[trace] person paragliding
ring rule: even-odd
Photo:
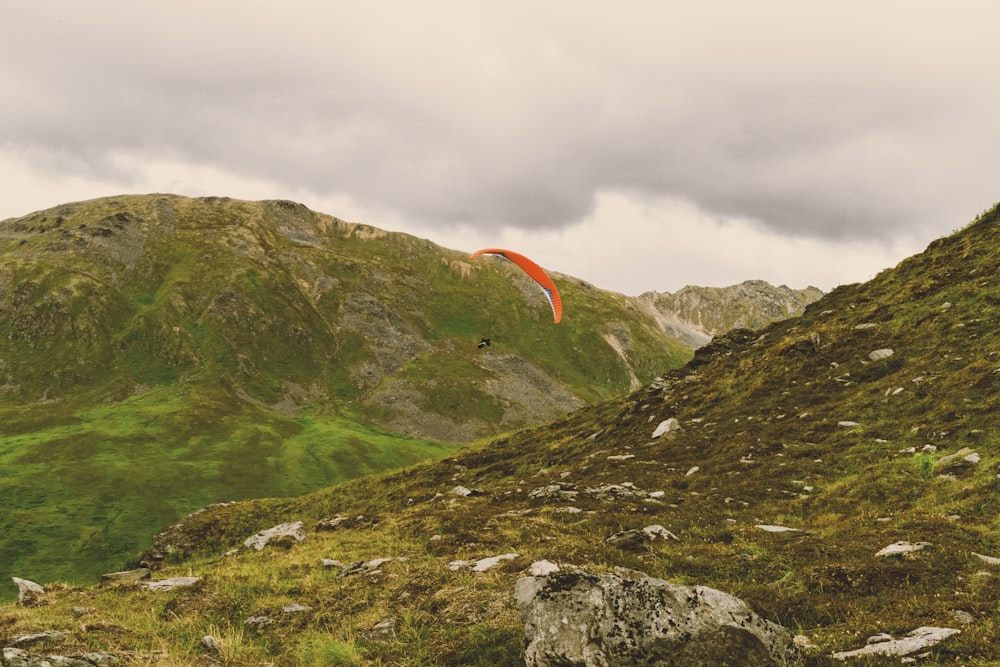
[[[494,248],[488,248],[475,251],[470,257],[471,261],[482,255],[487,254],[500,256],[512,262],[521,268],[541,289],[545,295],[552,310],[555,323],[560,323],[562,315],[562,307],[560,295],[554,283],[540,266],[521,254],[509,250]],[[483,347],[482,342],[478,347]],[[484,345],[490,345],[487,341]]]
[[[487,347],[491,345],[491,339],[487,337],[482,337],[480,342],[477,344],[477,348],[481,349]]]

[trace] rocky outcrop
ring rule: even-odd
[[[291,603],[275,608],[268,608],[258,610],[244,620],[244,624],[246,627],[256,631],[262,631],[272,627],[295,617],[312,612],[312,608],[308,606],[297,603]]]
[[[42,655],[31,653],[19,648],[9,647],[3,649],[0,653],[0,664],[6,667],[110,667],[122,664],[120,660],[108,654],[100,653],[89,653],[78,657],[58,655]]]
[[[132,584],[151,578],[151,571],[147,568],[139,568],[132,570],[115,572],[102,575],[100,582],[101,586]]]
[[[526,635],[525,663],[530,667],[621,667],[641,665],[652,667],[685,667],[693,665],[724,665],[792,667],[805,664],[788,630],[755,614],[744,602],[713,588],[683,586],[620,568],[613,574],[595,574],[585,571],[559,572],[539,577],[522,577],[517,581],[516,596]]]
[[[980,460],[980,455],[972,449],[967,447],[964,447],[954,453],[943,456],[933,462],[933,472],[938,475],[944,475],[961,476],[971,472],[976,467]]]
[[[383,557],[365,561],[359,561],[349,564],[341,564],[339,572],[337,576],[341,578],[361,574],[371,574],[381,571],[382,566],[392,562],[399,562],[406,561],[407,557]],[[332,559],[324,560],[324,567],[328,563],[340,563]]]
[[[316,532],[333,531],[344,529],[352,529],[364,526],[370,527],[378,523],[377,519],[362,515],[346,516],[339,514],[333,516],[324,518],[318,521],[315,527]]]
[[[18,602],[24,606],[33,606],[44,602],[46,595],[44,588],[35,582],[17,577],[12,577],[12,580],[18,588]]]
[[[678,540],[679,538],[661,525],[653,524],[640,529],[631,529],[618,532],[605,539],[606,543],[622,549],[636,551],[644,549],[651,542],[658,540]]]
[[[875,553],[875,557],[899,557],[907,559],[911,559],[915,557],[916,552],[923,550],[931,544],[924,542],[912,543],[908,541],[900,541],[887,546]]]
[[[679,420],[674,417],[670,417],[659,424],[653,432],[651,438],[657,438],[666,433],[675,432],[681,428]]]
[[[306,539],[306,534],[301,520],[277,525],[269,529],[261,531],[244,541],[243,546],[259,551],[268,546],[275,546],[287,549],[297,543]]]
[[[192,576],[183,576],[159,580],[142,582],[142,586],[151,591],[171,591],[178,588],[184,588],[193,586],[202,580],[200,577]]]
[[[868,638],[865,647],[859,649],[834,653],[832,658],[839,660],[870,655],[895,656],[905,658],[926,650],[960,631],[956,629],[936,627],[921,627],[912,631],[905,636],[897,639],[887,634],[876,635]]]
[[[453,571],[464,569],[469,569],[475,572],[484,572],[497,566],[502,562],[516,559],[520,555],[516,553],[506,553],[501,555],[475,560],[456,560],[452,561],[448,564],[448,568]]]

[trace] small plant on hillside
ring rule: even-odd
[[[934,464],[937,459],[936,454],[925,452],[919,452],[914,454],[913,458],[913,462],[922,479],[928,480],[933,477],[933,472]]]
[[[248,638],[242,625],[231,625],[227,623],[224,627],[216,625],[210,625],[206,637],[213,638],[212,646],[225,664],[240,664],[252,659],[260,659],[259,650]]]
[[[315,634],[310,636],[300,644],[301,648],[301,653],[299,657],[299,664],[314,666],[335,666],[348,667],[361,664],[363,657],[361,652],[352,642],[340,640],[328,635]]]

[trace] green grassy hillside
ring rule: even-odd
[[[397,430],[456,442],[496,432],[502,419],[475,421],[453,411],[453,405],[437,405],[419,368],[452,362],[449,374],[461,389],[482,389],[484,376],[499,376],[496,358],[515,357],[552,388],[568,391],[579,403],[627,392],[634,378],[645,381],[662,369],[690,359],[690,351],[664,334],[651,319],[636,312],[627,299],[564,276],[559,282],[567,312],[565,326],[553,326],[545,302],[516,267],[491,257],[470,264],[465,253],[443,249],[427,241],[338,220],[290,202],[246,202],[215,198],[195,200],[165,195],[108,198],[68,205],[0,223],[0,333],[5,341],[0,377],[3,398],[9,403],[91,399],[116,402],[147,387],[182,383],[223,387],[247,400],[292,409],[350,403],[359,416],[410,427]],[[407,410],[380,402],[389,383],[398,397],[419,394],[405,405],[436,413],[451,425],[419,434],[420,425],[406,423]],[[517,399],[489,395],[496,412],[514,426],[529,424]],[[496,346],[483,353],[474,347],[481,335],[491,336]],[[548,415],[564,413],[566,405],[553,405]],[[611,335],[621,343],[619,352],[606,341]]]
[[[506,262],[487,257],[470,264],[467,253],[444,249],[421,239],[345,222],[286,201],[252,202],[153,195],[115,197],[64,205],[0,223],[0,532],[0,581],[15,576],[87,582],[128,562],[156,531],[205,504],[256,497],[297,495],[354,477],[442,456],[458,443],[551,420],[581,405],[618,395],[691,357],[691,351],[666,335],[650,317],[637,314],[624,296],[605,292],[570,277],[558,276],[566,309],[565,321],[557,327],[537,289]],[[494,345],[482,351],[475,347],[481,335],[492,336]]]
[[[153,576],[201,576],[195,587],[157,594],[136,586],[103,589],[52,584],[46,606],[0,609],[0,646],[21,634],[54,628],[67,634],[50,652],[102,650],[142,664],[409,665],[522,665],[523,631],[512,600],[515,579],[538,559],[605,572],[621,565],[677,582],[713,586],[743,598],[757,611],[807,638],[810,665],[835,664],[831,652],[864,646],[865,638],[883,632],[898,636],[920,626],[954,627],[962,631],[931,650],[922,664],[1000,664],[1000,586],[995,559],[1000,558],[1000,426],[997,422],[1000,336],[994,324],[1000,307],[1000,213],[994,208],[965,228],[865,284],[841,287],[808,308],[803,316],[753,332],[739,330],[718,338],[684,367],[625,397],[584,407],[545,426],[522,430],[398,472],[369,476],[298,498],[251,501],[209,508],[188,518],[156,542],[156,551],[171,553]],[[304,521],[308,538],[288,549],[228,552],[259,529],[292,520]],[[678,537],[627,551],[606,541],[611,534],[660,523]],[[371,574],[343,576],[322,559],[353,562],[396,557]],[[486,573],[448,567],[455,559],[474,560],[507,553],[519,555]],[[318,521],[337,515],[366,517],[351,528],[313,532]],[[926,544],[910,557],[875,555],[899,540]],[[374,625],[394,618],[394,635],[387,640],[375,637]],[[654,428],[673,417],[681,428],[654,439]],[[223,649],[213,653],[200,642],[207,633],[220,639]],[[898,659],[871,658],[851,664],[898,664]],[[799,532],[772,534],[759,526],[779,525]],[[262,615],[274,620],[267,628],[248,621]],[[455,495],[456,484],[479,493]],[[292,604],[304,605],[296,614],[281,611]],[[72,608],[88,608],[82,623]]]
[[[198,399],[162,387],[110,404],[82,408],[55,424],[45,415],[5,413],[0,465],[5,474],[0,486],[0,534],[0,569],[7,578],[30,572],[43,579],[57,578],[80,582],[95,581],[102,573],[125,566],[154,533],[187,512],[214,502],[247,498],[297,495],[358,476],[379,472],[443,455],[454,446],[400,435],[337,416],[292,418],[259,406]]]

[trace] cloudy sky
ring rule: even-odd
[[[458,251],[494,245],[520,250],[547,268],[620,292],[674,291],[688,284],[722,286],[750,279],[828,290],[839,284],[866,280],[963,225],[999,200],[1000,94],[996,40],[1000,3],[926,0],[749,1],[435,0],[281,0],[120,0],[0,2],[0,220],[72,201],[115,194],[158,192],[253,199],[288,198],[338,217],[417,235]]]

